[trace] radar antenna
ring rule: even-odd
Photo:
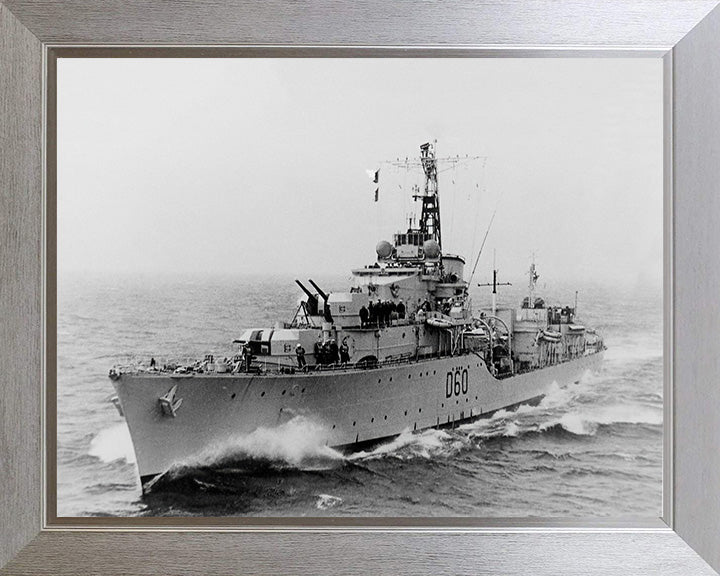
[[[498,275],[498,271],[495,262],[495,252],[493,255],[493,279],[492,283],[479,283],[478,286],[481,287],[487,287],[492,286],[492,315],[493,317],[497,316],[497,286],[509,286],[513,285],[509,282],[503,282],[501,283],[497,281]]]
[[[436,140],[432,143],[425,143],[420,146],[421,155],[419,159],[406,159],[387,162],[394,167],[409,169],[419,167],[423,169],[425,180],[423,189],[421,194],[419,187],[414,188],[413,200],[422,200],[422,208],[417,231],[421,233],[425,239],[434,239],[442,250],[442,241],[439,200],[438,173],[454,167],[462,163],[484,158],[480,156],[451,157],[437,158],[435,150]],[[438,170],[438,164],[449,166],[442,170]]]

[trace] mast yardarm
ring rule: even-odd
[[[438,163],[445,165],[449,168],[453,168],[459,164],[481,158],[480,156],[450,157],[437,159],[435,151],[435,143],[428,142],[420,146],[421,155],[419,161],[406,158],[404,161],[389,162],[392,166],[409,169],[419,166],[423,168],[425,179],[423,191],[421,195],[419,188],[415,188],[417,193],[413,195],[413,199],[422,201],[421,216],[418,223],[418,228],[414,229],[410,227],[407,233],[416,233],[424,240],[434,240],[442,250],[438,179]]]

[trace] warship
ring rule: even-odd
[[[225,359],[207,355],[199,361],[161,363],[154,361],[114,366],[108,373],[117,395],[111,398],[127,423],[133,443],[141,484],[145,490],[157,476],[183,463],[202,460],[202,455],[260,428],[279,427],[300,415],[320,425],[326,445],[344,452],[356,451],[408,431],[450,427],[526,403],[538,402],[554,385],[567,386],[600,365],[605,347],[601,335],[575,320],[576,306],[551,306],[534,294],[538,275],[533,261],[529,272],[528,293],[517,309],[497,308],[497,271],[493,276],[492,306],[473,313],[463,257],[443,252],[438,182],[438,163],[433,142],[422,145],[414,166],[422,168],[424,185],[412,189],[421,216],[410,220],[408,228],[376,244],[377,261],[352,271],[352,284],[347,292],[326,292],[315,281],[295,281],[304,294],[291,321],[245,331],[233,341],[232,351]]]

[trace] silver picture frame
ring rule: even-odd
[[[714,223],[720,210],[718,149],[720,144],[720,11],[715,0],[618,1],[605,3],[501,0],[492,2],[350,2],[260,3],[208,0],[200,3],[127,0],[123,2],[0,0],[0,383],[0,574],[183,573],[223,574],[232,573],[439,573],[536,574],[714,574],[720,567],[720,387],[720,342],[713,329],[720,324],[720,269],[714,263],[720,228]],[[167,519],[139,524],[105,521],[60,522],[54,514],[54,424],[47,366],[53,358],[54,287],[47,280],[54,269],[54,194],[55,165],[54,64],[58,57],[89,56],[161,57],[174,56],[207,57],[220,54],[233,56],[450,57],[625,57],[662,58],[664,67],[665,121],[665,287],[665,421],[663,517],[634,522],[541,520],[389,519],[377,520],[329,519],[302,523],[217,521],[200,523]]]

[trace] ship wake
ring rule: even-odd
[[[326,442],[327,430],[322,425],[302,416],[297,416],[275,428],[261,427],[249,434],[233,436],[222,442],[211,447],[204,451],[176,464],[149,484],[146,489],[154,489],[190,477],[195,477],[198,484],[206,482],[199,479],[204,473],[210,472],[236,476],[259,476],[289,472],[316,472],[330,470],[342,465],[344,458],[341,453],[329,447]]]
[[[123,422],[101,430],[91,441],[88,454],[99,459],[104,463],[109,463],[123,461],[129,464],[133,464],[136,462],[135,455],[131,438],[127,425]]]
[[[501,409],[486,417],[448,429],[413,432],[407,430],[394,439],[368,452],[360,452],[348,457],[351,462],[371,461],[386,458],[405,460],[416,458],[440,458],[452,456],[464,450],[481,449],[495,442],[543,436],[568,437],[593,437],[604,429],[612,433],[620,426],[645,426],[660,432],[662,428],[663,414],[661,402],[645,403],[638,402],[597,405],[592,390],[597,383],[594,376],[586,375],[579,385],[561,387],[553,385],[548,394],[536,405],[522,404],[513,410]]]

